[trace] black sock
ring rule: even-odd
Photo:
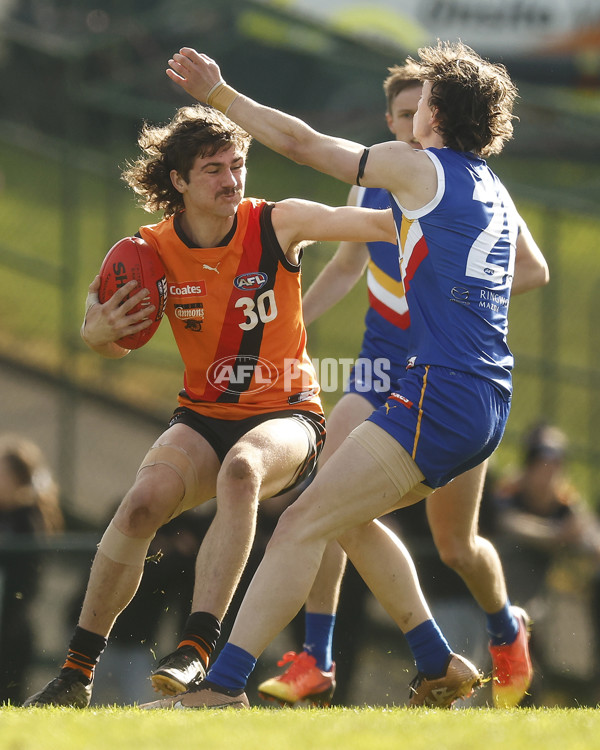
[[[107,644],[107,638],[77,626],[70,643],[66,660],[62,669],[76,669],[82,672],[85,679],[88,683],[92,681],[94,669],[99,659]]]
[[[221,630],[221,623],[215,616],[207,612],[193,612],[187,619],[178,648],[184,646],[192,646],[197,650],[205,666],[207,668],[209,659],[216,646]]]

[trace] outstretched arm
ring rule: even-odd
[[[346,241],[340,243],[336,252],[311,285],[303,297],[303,315],[305,324],[309,325],[330,309],[348,294],[363,274],[369,257],[365,243],[355,243]]]
[[[167,75],[197,100],[207,103],[223,111],[232,119],[243,127],[263,144],[295,161],[335,175],[340,179],[351,184],[355,182],[360,158],[365,146],[319,133],[297,118],[264,106],[236,92],[225,84],[217,63],[207,56],[185,46],[169,60]],[[332,157],[335,163],[327,163]]]
[[[382,210],[348,206],[334,207],[301,199],[286,199],[275,204],[271,216],[273,228],[279,243],[289,261],[296,264],[299,260],[299,249],[312,241],[346,241],[357,242],[378,241],[392,243],[396,242],[396,231],[391,209]]]
[[[369,258],[369,252],[365,242],[357,242],[344,241],[339,244],[335,253],[322,270],[303,296],[303,315],[306,326],[310,324],[330,309],[348,294],[363,274]],[[354,186],[349,193],[347,204],[353,206],[357,205],[357,197],[358,189]]]
[[[435,186],[435,171],[429,159],[403,142],[391,141],[373,146],[364,159],[365,147],[357,143],[319,133],[298,118],[260,104],[234,90],[224,82],[219,68],[214,60],[185,46],[169,60],[168,77],[199,101],[216,107],[263,144],[298,163],[309,166],[350,184],[356,184],[359,171],[362,175],[360,185],[387,188],[405,201],[405,190],[423,189],[423,200],[419,197],[415,206],[407,204],[409,208],[420,206],[430,198],[432,179]],[[422,171],[426,174],[427,185],[422,185]]]

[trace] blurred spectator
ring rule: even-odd
[[[537,677],[532,687],[532,702],[569,702],[571,698],[580,704],[586,700],[585,695],[576,695],[576,683],[586,690],[594,676],[598,631],[594,610],[598,601],[600,562],[600,527],[598,518],[586,504],[569,479],[567,472],[568,445],[566,435],[555,426],[540,423],[526,435],[523,445],[522,466],[516,475],[501,479],[494,491],[499,531],[504,532],[507,548],[503,550],[511,589],[533,617],[532,655],[537,664]]]
[[[0,438],[0,703],[21,704],[27,695],[26,674],[33,657],[34,637],[30,614],[30,608],[36,594],[40,570],[40,555],[33,550],[20,553],[5,549],[7,541],[14,541],[18,535],[44,535],[59,532],[63,527],[63,518],[59,503],[58,490],[39,447],[21,436],[6,435]]]

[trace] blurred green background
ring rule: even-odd
[[[34,389],[48,388],[53,409],[19,410],[23,397],[3,387],[3,420],[38,438],[38,424],[52,413],[52,423],[42,432],[63,490],[64,504],[77,514],[96,519],[110,506],[90,508],[90,485],[97,482],[91,468],[81,472],[82,445],[91,441],[90,451],[97,455],[107,441],[119,445],[122,419],[139,419],[148,446],[171,412],[183,377],[181,363],[166,322],[148,346],[119,361],[104,360],[85,348],[79,337],[86,290],[112,243],[159,218],[143,213],[120,180],[120,168],[137,154],[136,137],[141,121],[163,122],[190,99],[163,74],[170,54],[187,44],[216,57],[229,83],[265,103],[291,111],[322,130],[369,143],[387,139],[381,84],[389,66],[417,50],[357,40],[280,9],[249,1],[155,0],[51,0],[0,4],[0,267],[3,280],[0,301],[0,364],[17,379],[34,378]],[[600,98],[597,89],[571,84],[549,67],[546,78],[562,80],[562,87],[548,85],[548,80],[516,77],[521,92],[515,136],[501,157],[490,162],[507,185],[548,260],[552,276],[549,287],[512,299],[510,343],[516,358],[514,405],[505,438],[494,459],[499,469],[517,460],[522,431],[541,418],[558,425],[569,435],[574,480],[592,504],[599,502],[600,454],[600,337],[596,294],[600,273],[596,256],[599,231]],[[299,196],[334,204],[345,203],[348,186],[289,162],[254,143],[250,153],[247,194],[274,199]],[[309,351],[314,358],[357,356],[367,302],[363,283],[359,288],[309,329]],[[80,427],[76,414],[91,400],[115,414],[108,431]],[[309,284],[336,248],[321,244],[307,249],[303,266],[304,285]],[[324,392],[325,408],[330,409],[341,393]],[[115,497],[127,487],[116,483],[101,491]],[[137,464],[137,453],[126,473],[131,480]]]

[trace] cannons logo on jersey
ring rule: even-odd
[[[174,313],[177,319],[185,321],[185,329],[201,333],[205,315],[203,302],[194,302],[196,303],[182,304],[174,304]]]

